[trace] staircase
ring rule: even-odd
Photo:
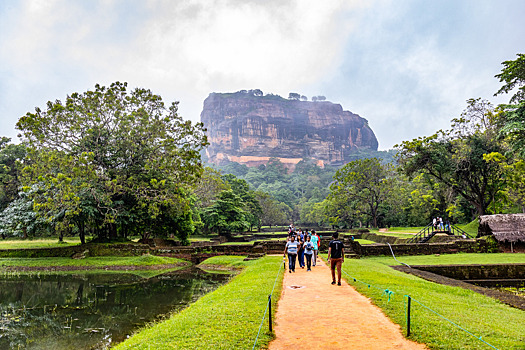
[[[454,225],[450,225],[450,226],[444,229],[439,228],[435,228],[431,222],[410,239],[406,243],[425,243],[429,241],[432,237],[439,233],[444,233],[448,235],[460,237],[465,238],[472,238],[474,237],[463,230]]]

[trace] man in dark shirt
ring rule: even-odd
[[[331,240],[329,244],[328,257],[328,261],[331,267],[332,281],[331,285],[335,285],[335,272],[336,266],[338,271],[338,285],[341,286],[341,274],[342,264],[344,261],[344,249],[343,244],[338,238],[338,233],[334,232],[333,236],[333,240]]]

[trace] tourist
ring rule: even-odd
[[[313,250],[313,244],[311,241],[311,236],[307,236],[306,238],[306,242],[305,242],[303,247],[304,249],[304,256],[306,259],[307,271],[311,271],[312,260]]]
[[[305,267],[304,252],[303,246],[305,241],[305,236],[301,229],[299,232],[298,241],[299,246],[298,249],[298,259],[300,267],[303,268]]]
[[[318,253],[319,245],[320,244],[319,237],[314,229],[313,231],[312,229],[311,240],[311,241],[313,245],[313,266],[316,266],[317,257]]]
[[[284,253],[284,256],[288,255],[289,265],[289,272],[295,272],[295,266],[298,249],[298,243],[299,242],[295,241],[295,236],[292,235],[286,245]]]
[[[332,278],[332,285],[335,285],[336,281],[335,276],[335,271],[337,267],[338,273],[338,281],[337,283],[340,287],[341,283],[341,274],[342,264],[344,261],[344,247],[342,242],[338,238],[338,232],[334,232],[332,237],[334,238],[329,242],[328,257],[328,262],[330,263]]]

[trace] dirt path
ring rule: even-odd
[[[342,280],[342,286],[331,285],[330,269],[320,259],[310,273],[305,269],[297,268],[295,273],[285,272],[282,295],[278,303],[275,321],[275,329],[276,339],[269,344],[269,350],[286,349],[364,349],[368,350],[383,349],[387,350],[398,349],[427,349],[425,345],[415,343],[404,338],[399,327],[389,320],[378,307],[374,306],[368,298],[359,293],[352,287]],[[298,286],[302,288],[292,288]]]

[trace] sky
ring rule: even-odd
[[[16,142],[15,125],[19,118],[38,107],[45,108],[47,101],[62,100],[71,93],[92,90],[96,83],[107,86],[116,81],[127,82],[130,88],[141,87],[150,89],[168,103],[179,101],[179,113],[185,119],[199,121],[204,99],[212,92],[231,92],[254,89],[287,97],[290,91],[310,97],[320,95],[367,119],[379,141],[379,149],[386,150],[401,142],[449,128],[451,119],[458,117],[467,106],[466,100],[480,97],[496,104],[508,102],[510,96],[493,96],[502,84],[494,76],[501,71],[503,61],[516,59],[516,54],[525,52],[525,0],[348,0],[344,1],[294,0],[119,0],[0,0],[0,136],[9,136]]]

